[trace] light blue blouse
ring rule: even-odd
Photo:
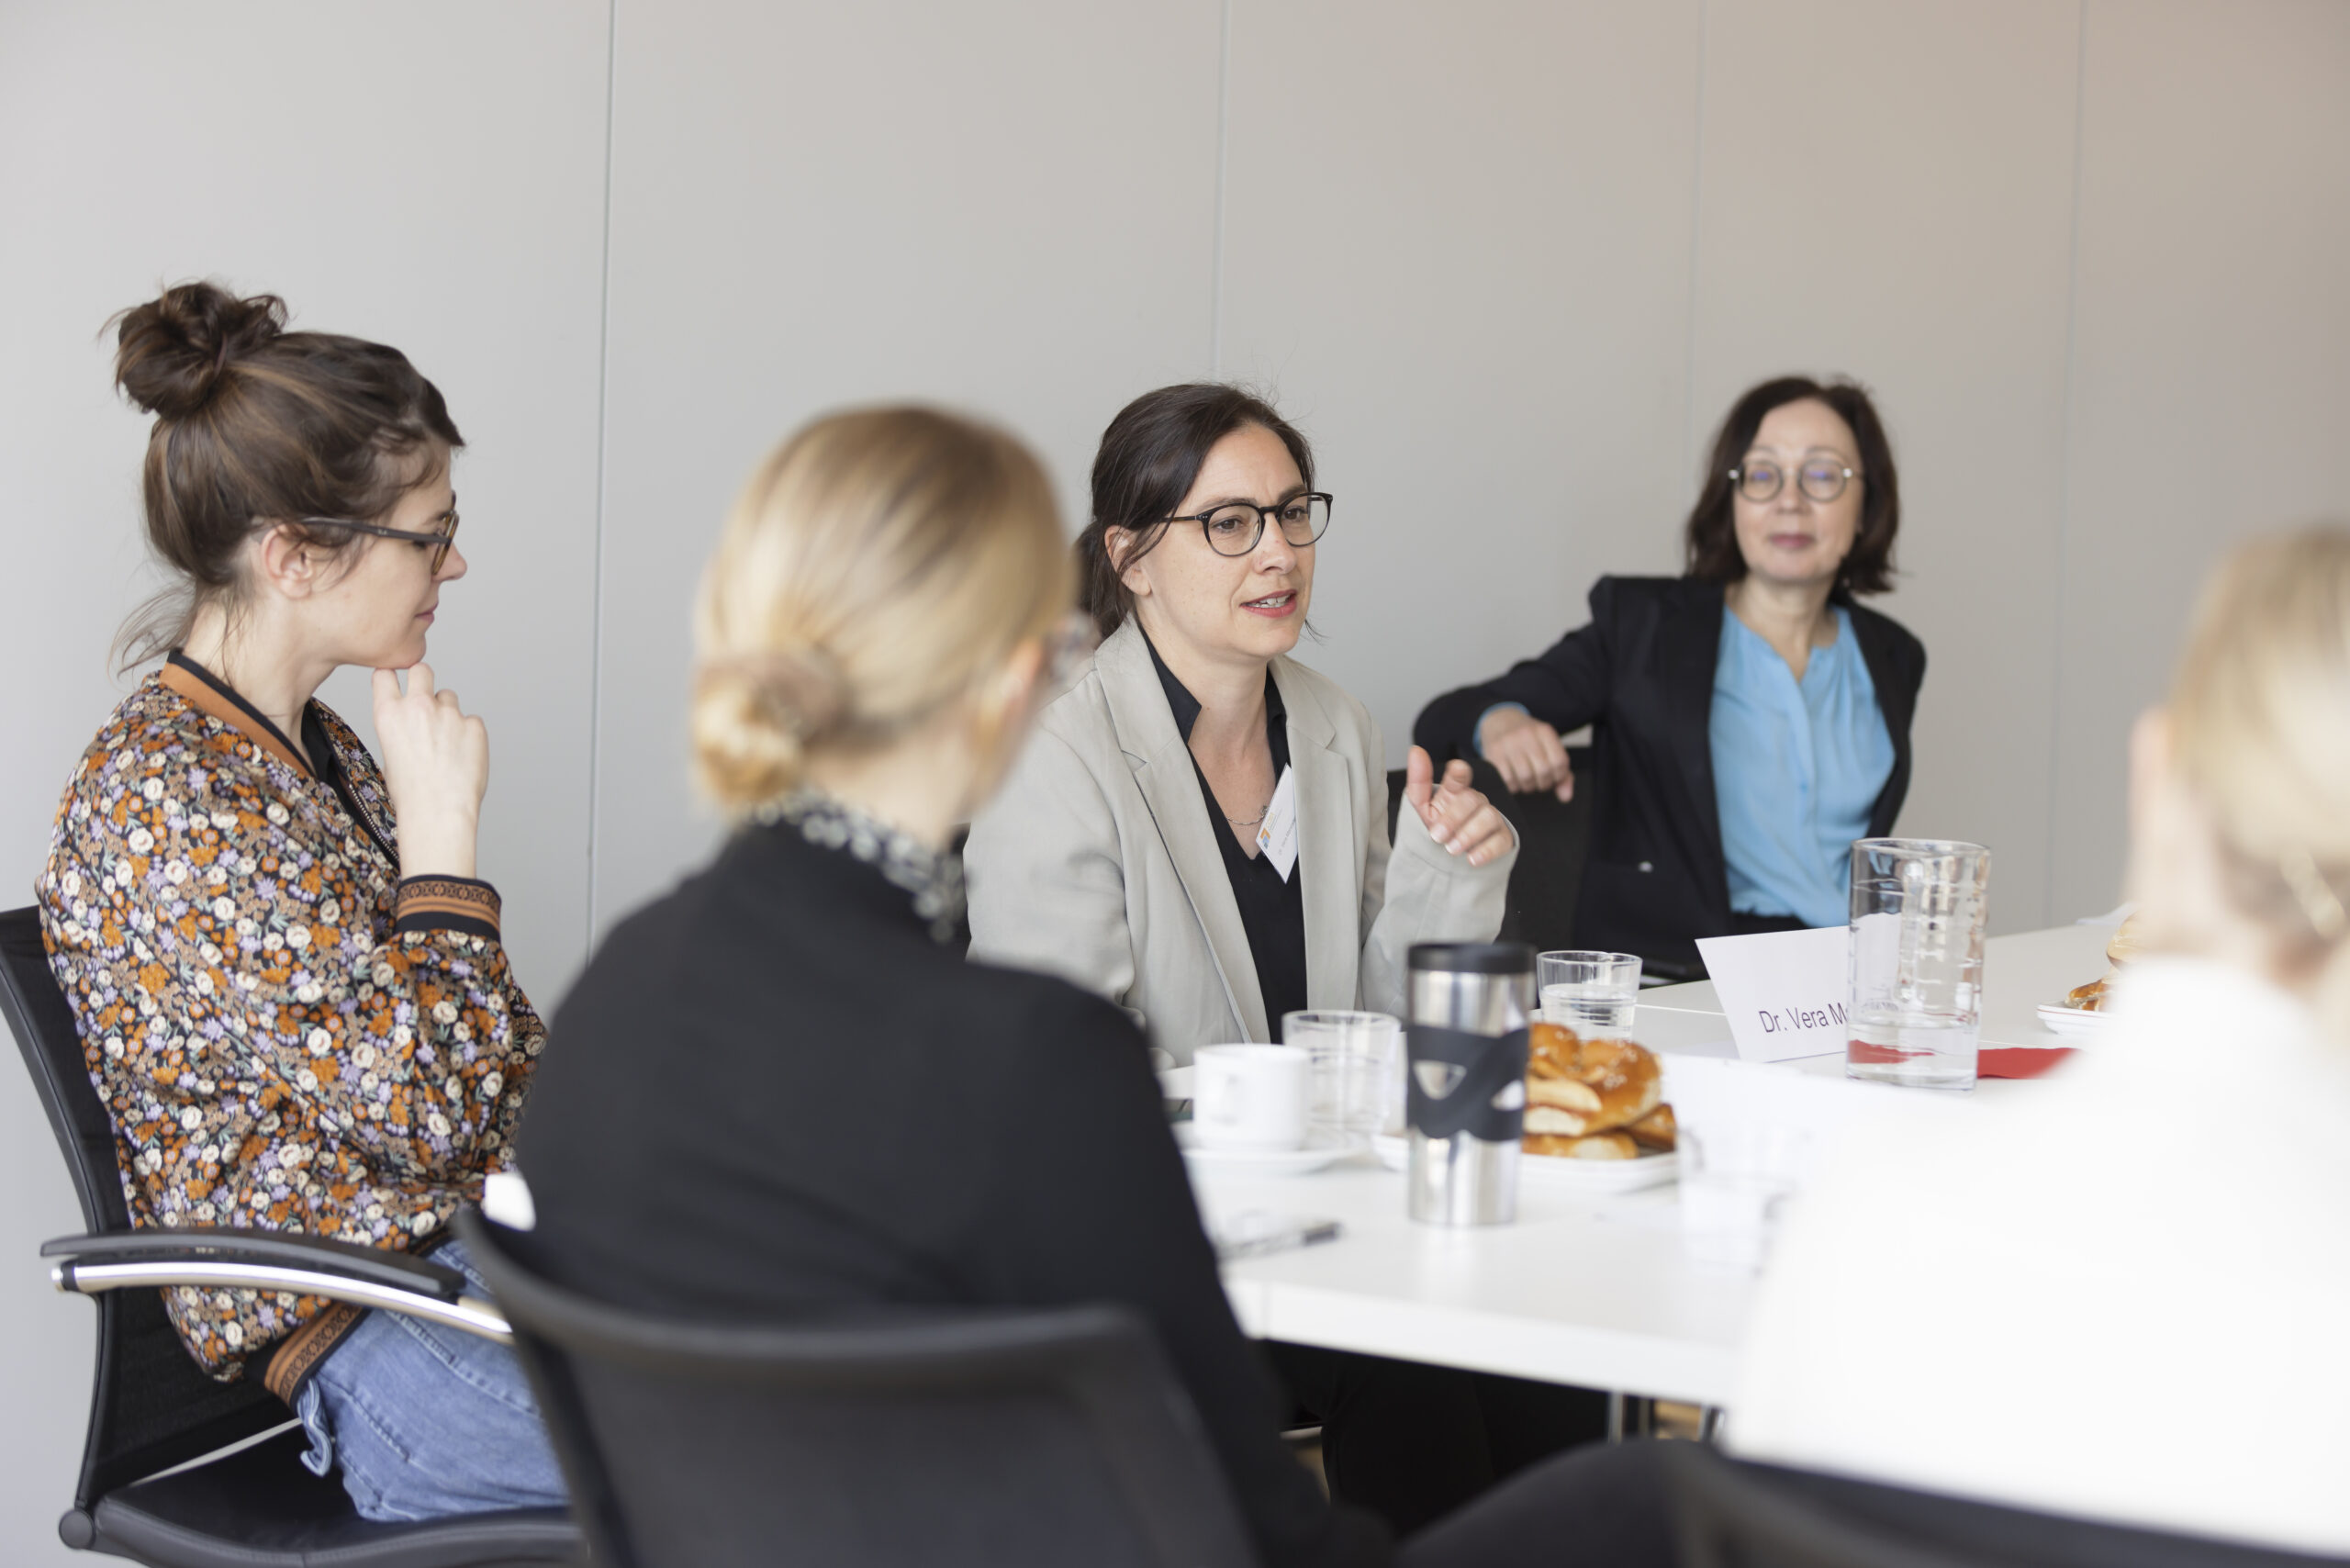
[[[1709,720],[1709,744],[1732,911],[1762,915],[1793,915],[1810,927],[1845,924],[1849,918],[1850,846],[1866,834],[1870,814],[1894,767],[1894,748],[1847,610],[1836,606],[1837,637],[1830,645],[1813,649],[1801,682],[1778,653],[1725,607]]]

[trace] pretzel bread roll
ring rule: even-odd
[[[1581,1037],[1571,1028],[1547,1021],[1535,1021],[1528,1025],[1528,1082],[1572,1081],[1577,1072],[1582,1045]]]
[[[1588,1130],[1588,1115],[1552,1105],[1528,1103],[1524,1114],[1523,1132],[1531,1135],[1553,1135],[1566,1137],[1580,1137]]]
[[[1665,1152],[1673,1151],[1677,1147],[1677,1125],[1671,1104],[1661,1104],[1626,1129],[1630,1137],[1644,1148]]]
[[[1522,1141],[1526,1153],[1548,1157],[1587,1159],[1631,1159],[1639,1157],[1639,1151],[1633,1139],[1625,1133],[1604,1133],[1595,1135],[1573,1137],[1529,1133]]]
[[[2067,993],[2065,1004],[2068,1007],[2089,1011],[2098,1011],[2107,988],[2107,980],[2101,979],[2076,988]]]
[[[1598,1095],[1601,1109],[1590,1120],[1587,1130],[1594,1133],[1629,1126],[1652,1113],[1662,1103],[1662,1071],[1654,1055],[1639,1046],[1628,1040],[1603,1039],[1583,1041],[1577,1078]]]

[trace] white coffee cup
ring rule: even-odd
[[[1242,1151],[1270,1152],[1298,1149],[1305,1143],[1309,1124],[1311,1061],[1307,1052],[1286,1045],[1229,1044],[1201,1047],[1194,1052],[1192,1087],[1194,1136],[1201,1148]]]

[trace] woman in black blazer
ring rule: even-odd
[[[1590,593],[1591,622],[1495,680],[1440,696],[1418,716],[1414,738],[1437,759],[1484,755],[1514,791],[1574,790],[1560,734],[1591,724],[1595,749],[1591,843],[1575,923],[1580,946],[1639,953],[1662,970],[1696,966],[1696,937],[1841,922],[1834,900],[1850,839],[1889,833],[1910,782],[1910,728],[1926,661],[1922,644],[1898,623],[1853,601],[1888,588],[1900,506],[1893,455],[1874,406],[1861,386],[1786,376],[1753,387],[1734,405],[1718,433],[1704,488],[1687,523],[1687,574],[1679,579],[1602,577]]]
[[[802,431],[755,475],[703,578],[693,730],[698,773],[739,825],[711,864],[612,930],[558,1012],[515,1148],[537,1215],[517,1249],[554,1281],[637,1311],[748,1322],[925,1305],[1127,1305],[1156,1330],[1265,1564],[1521,1563],[1540,1542],[1553,1562],[1669,1562],[1658,1478],[1639,1447],[1597,1448],[1552,1462],[1394,1548],[1374,1517],[1331,1502],[1281,1442],[1275,1383],[1232,1317],[1140,1032],[1117,1006],[1056,978],[963,960],[952,832],[1000,781],[1027,726],[1074,584],[1047,482],[1035,457],[1007,435],[933,411],[896,409],[834,416]]]

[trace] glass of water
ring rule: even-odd
[[[1307,1011],[1284,1014],[1282,1043],[1307,1050],[1311,1058],[1311,1114],[1315,1134],[1354,1145],[1367,1145],[1371,1136],[1403,1121],[1403,1052],[1401,1025],[1393,1016],[1378,1013],[1342,1011]]]
[[[1537,961],[1538,993],[1543,1019],[1572,1028],[1583,1037],[1627,1037],[1633,1029],[1643,960],[1638,955],[1588,950],[1561,950],[1539,954]]]
[[[1732,1122],[1727,1125],[1683,1126],[1680,1137],[1679,1199],[1684,1247],[1700,1261],[1751,1271],[1764,1264],[1786,1201],[1797,1191],[1810,1159],[1810,1137],[1800,1128],[1757,1123]]]
[[[1851,878],[1851,1006],[1846,1074],[1852,1078],[1910,1086],[1971,1091],[1976,1082],[1990,851],[1978,845],[1954,841],[1866,839],[1852,845]]]

